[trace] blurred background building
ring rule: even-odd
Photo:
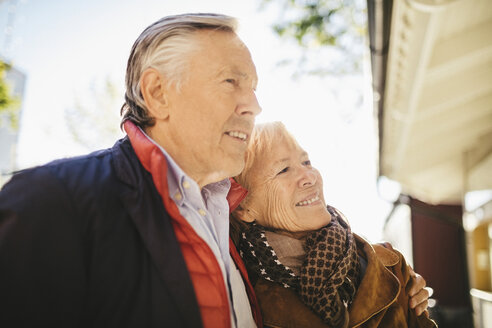
[[[463,1],[457,0],[368,1],[369,26],[372,64],[374,103],[379,131],[379,175],[398,182],[402,191],[385,223],[385,236],[413,259],[414,268],[426,278],[429,286],[433,287],[437,303],[432,312],[441,327],[471,327],[472,313],[475,327],[492,327],[491,249],[492,243],[492,213],[491,209],[492,167],[492,1],[486,0]]]

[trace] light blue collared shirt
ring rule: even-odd
[[[176,204],[182,216],[188,221],[195,231],[208,245],[217,259],[222,272],[229,297],[232,327],[256,327],[252,314],[248,296],[241,275],[229,253],[229,205],[226,198],[231,186],[229,179],[206,185],[200,190],[198,184],[185,173],[165,150],[140,129],[144,135],[160,149],[166,158],[168,168],[167,177],[169,194]]]

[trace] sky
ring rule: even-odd
[[[240,26],[239,35],[251,52],[259,77],[257,96],[263,110],[256,122],[281,120],[309,153],[313,165],[319,169],[323,178],[326,201],[341,210],[348,218],[354,231],[374,242],[380,240],[383,222],[391,207],[388,200],[394,196],[390,192],[383,200],[377,190],[377,143],[371,97],[369,64],[366,59],[363,74],[344,78],[337,76],[317,77],[313,76],[293,77],[295,66],[278,64],[300,51],[293,44],[280,39],[272,32],[272,24],[279,19],[280,9],[274,4],[261,8],[259,0],[242,1],[222,0],[199,1],[195,0],[165,1],[161,0],[21,0],[17,1],[0,1],[0,29],[5,30],[11,9],[11,33],[7,39],[5,31],[0,37],[0,53],[27,75],[25,94],[23,98],[17,154],[17,168],[23,168],[42,164],[57,158],[78,155],[94,150],[93,144],[85,145],[75,142],[67,127],[67,111],[79,102],[91,110],[90,116],[98,120],[97,103],[91,97],[93,89],[101,90],[105,80],[111,80],[118,91],[118,102],[114,103],[115,125],[119,124],[117,115],[121,106],[127,57],[134,41],[144,28],[163,16],[187,12],[218,12],[238,17]],[[332,58],[314,57],[309,65],[326,64]],[[73,122],[86,135],[95,134],[81,122]],[[97,147],[110,147],[116,138],[100,140]]]

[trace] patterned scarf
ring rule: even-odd
[[[336,209],[328,206],[332,219],[328,225],[311,233],[305,237],[304,247],[306,254],[299,276],[290,268],[281,263],[275,251],[268,242],[265,232],[265,228],[255,223],[248,224],[242,232],[238,248],[250,274],[279,284],[285,288],[292,288],[299,294],[303,302],[322,318],[324,322],[333,327],[343,327],[348,319],[348,307],[353,300],[359,282],[360,268],[355,241],[350,228]]]

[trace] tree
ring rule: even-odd
[[[366,46],[365,38],[366,32],[366,12],[365,1],[361,0],[263,0],[262,5],[269,5],[275,2],[279,5],[281,9],[279,21],[272,26],[275,33],[281,37],[294,42],[300,47],[301,53],[298,57],[298,73],[305,73],[323,75],[329,73],[348,74],[361,72],[363,53]]]
[[[10,86],[8,84],[6,80],[6,73],[11,67],[9,64],[1,60],[0,61],[0,126],[6,121],[10,124],[11,128],[17,129],[18,125],[18,111],[20,107],[19,104],[20,103],[19,99],[11,94]]]
[[[115,84],[109,77],[101,82],[94,81],[85,95],[76,95],[73,106],[65,110],[65,117],[67,124],[67,128],[75,142],[87,150],[93,150],[111,146],[117,139],[123,136],[122,132],[119,128],[119,108],[122,106],[123,92],[117,88]]]

